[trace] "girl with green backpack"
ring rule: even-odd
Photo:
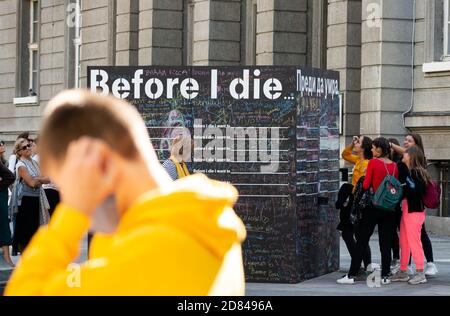
[[[354,284],[365,250],[377,224],[378,228],[382,268],[381,275],[381,283],[385,285],[390,283],[389,274],[390,274],[392,234],[395,224],[395,206],[401,198],[401,186],[398,180],[398,172],[397,165],[388,158],[390,153],[390,145],[388,139],[380,137],[374,140],[372,146],[373,159],[369,161],[365,179],[363,185],[364,189],[374,192],[373,205],[368,207],[363,211],[363,215],[360,224],[360,236],[357,242],[355,254],[352,258],[350,270],[347,275],[337,281],[340,284]]]

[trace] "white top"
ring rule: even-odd
[[[55,184],[51,182],[52,183],[46,184],[42,184],[42,188],[45,190],[48,189],[52,189],[57,191],[58,190]],[[32,159],[38,163],[38,165],[40,161],[39,156],[40,155],[36,154],[32,156]]]
[[[13,173],[15,173],[15,166],[17,159],[16,155],[12,154],[9,158],[8,162],[8,166],[9,170]]]

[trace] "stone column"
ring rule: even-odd
[[[241,26],[241,3],[237,0],[230,0],[226,1],[218,0],[198,0],[194,2],[193,26],[193,65],[239,65],[241,60],[240,42]]]
[[[183,61],[183,54],[182,50],[183,44],[183,37],[182,33],[183,23],[183,0],[140,0],[139,5],[139,65],[182,65]]]
[[[257,4],[256,64],[261,65],[305,65],[307,60],[307,18],[308,0],[259,0]]]
[[[139,1],[131,0],[121,0],[117,2],[116,31],[116,51],[115,53],[116,65],[138,65],[138,42],[139,20]]]
[[[19,3],[14,0],[6,0],[0,2],[0,92],[0,118],[2,122],[0,126],[0,130],[3,139],[9,146],[10,149],[13,145],[16,137],[20,130],[20,126],[14,118],[16,107],[13,103],[13,98],[22,96],[18,88],[16,92],[16,87],[20,86],[19,79],[20,68],[21,64],[17,60],[18,56],[17,51],[20,41],[20,37],[18,33],[17,28],[20,22],[19,10]]]
[[[361,1],[339,0],[328,0],[328,23],[327,46],[327,68],[340,72],[340,89],[343,94],[343,132],[344,136],[341,140],[341,146],[350,141],[352,136],[360,134],[360,103],[361,73]]]
[[[81,87],[87,87],[87,66],[99,66],[114,65],[115,53],[115,38],[114,34],[115,28],[115,7],[116,1],[111,1],[103,0],[101,1],[82,1],[81,10],[82,18],[81,39],[82,37],[81,54],[81,76],[80,74]]]
[[[411,104],[412,82],[412,40],[413,18],[413,1],[383,0],[362,0],[362,33],[361,74],[361,134],[373,137],[381,136],[402,138],[406,131],[403,125],[402,113],[408,110]]]

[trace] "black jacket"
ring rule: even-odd
[[[399,181],[403,186],[406,182],[406,178],[409,174],[409,170],[407,166],[401,161],[397,163],[398,170],[399,174]]]
[[[405,178],[404,192],[404,196],[407,200],[408,206],[408,212],[411,213],[416,212],[420,212],[424,211],[425,207],[423,201],[423,197],[426,191],[426,185],[424,181],[415,170],[413,170],[407,174]]]
[[[341,231],[342,231],[354,228],[350,220],[350,209],[352,205],[353,198],[352,191],[354,186],[348,183],[344,183],[341,187],[339,191],[337,200],[335,204],[335,207],[340,210],[340,222],[336,228]]]
[[[13,173],[2,163],[0,161],[0,179],[1,177],[0,184],[0,190],[3,190],[9,187],[15,181],[15,177]]]

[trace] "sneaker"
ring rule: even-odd
[[[382,286],[383,285],[387,285],[391,283],[391,281],[389,277],[383,277],[381,281]]]
[[[390,266],[391,272],[392,274],[396,274],[400,269],[400,264],[398,259],[394,259],[391,264],[391,268]]]
[[[351,285],[356,283],[354,278],[349,278],[348,275],[346,275],[340,279],[337,280],[337,282],[338,284]]]
[[[372,263],[368,265],[366,269],[367,272],[374,272],[376,270],[380,270],[380,265],[376,263]]]
[[[415,266],[411,264],[412,265],[408,265],[407,270],[407,274],[411,276],[414,276],[415,274]]]
[[[399,271],[392,275],[391,280],[393,282],[407,282],[410,278],[406,271],[403,271],[399,270]]]
[[[426,276],[435,276],[438,272],[438,270],[436,266],[433,262],[429,262],[428,264],[427,262],[425,273]]]
[[[409,284],[414,285],[426,283],[427,281],[426,277],[424,272],[418,272],[415,276],[408,281]]]

